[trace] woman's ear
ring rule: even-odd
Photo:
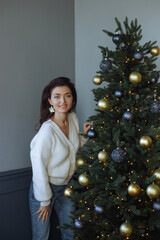
[[[49,101],[50,105],[52,105],[51,100],[52,99],[48,98],[48,103]]]

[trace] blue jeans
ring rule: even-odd
[[[39,210],[40,206],[40,202],[35,199],[33,191],[33,183],[31,183],[29,195],[29,199],[30,211],[32,223],[32,240],[48,240],[50,231],[50,218],[53,207],[57,214],[59,221],[59,225],[61,226],[67,223],[68,224],[72,224],[72,219],[69,217],[72,216],[71,212],[74,212],[74,205],[72,201],[68,198],[64,196],[64,190],[67,186],[61,186],[50,184],[53,194],[53,198],[52,196],[50,207],[51,207],[51,211],[49,215],[48,220],[43,222],[39,221],[38,220],[38,214],[34,213]],[[74,236],[73,230],[69,229],[64,229],[66,230],[61,229],[61,232],[62,240],[73,240]]]

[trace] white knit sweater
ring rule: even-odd
[[[68,183],[74,173],[76,167],[75,163],[77,151],[86,143],[86,139],[79,135],[79,123],[76,114],[73,112],[68,114],[69,126],[69,141],[67,138],[58,126],[58,125],[51,120],[44,122],[38,132],[34,137],[31,142],[30,147],[31,149],[30,154],[32,166],[33,176],[33,183],[34,195],[37,200],[41,202],[41,206],[46,206],[50,204],[50,200],[52,196],[52,193],[49,182],[56,185],[64,185]]]

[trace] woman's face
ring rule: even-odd
[[[69,87],[67,86],[57,86],[59,87],[55,87],[51,92],[51,98],[48,99],[49,103],[54,107],[55,112],[63,113],[67,113],[71,109],[73,101],[73,98],[72,93]]]

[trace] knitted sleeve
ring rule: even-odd
[[[53,141],[54,137],[50,127],[47,123],[44,123],[37,134],[33,139],[31,143],[31,149],[30,154],[32,166],[33,178],[33,183],[34,195],[37,200],[41,202],[41,206],[46,206],[50,204],[50,200],[52,196],[52,192],[50,187],[48,174],[47,167],[49,160],[51,156],[52,152]]]

